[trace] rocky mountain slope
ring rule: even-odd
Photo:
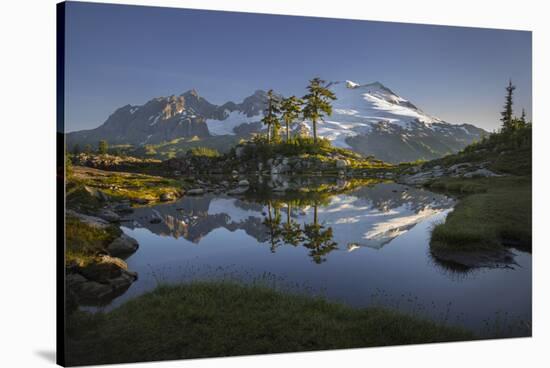
[[[385,86],[378,82],[362,85],[349,81],[331,83],[330,88],[338,98],[333,105],[333,114],[322,125],[319,130],[321,135],[333,140],[333,144],[368,155],[373,155],[380,159],[389,162],[413,161],[419,159],[429,160],[460,150],[483,135],[486,131],[469,124],[454,125],[424,112],[409,101],[401,97]]]
[[[117,109],[99,128],[68,133],[67,140],[70,145],[77,144],[81,145],[87,144],[96,145],[98,140],[105,139],[112,145],[123,144],[140,145],[164,143],[182,137],[194,137],[205,138],[213,135],[236,134],[232,129],[251,120],[259,120],[266,102],[266,93],[262,91],[257,91],[238,104],[231,102],[218,106],[210,103],[194,90],[190,90],[178,96],[161,97],[155,98],[139,106],[127,105]]]
[[[379,82],[361,85],[351,81],[332,82],[328,85],[338,98],[333,105],[333,115],[318,125],[318,134],[332,141],[335,146],[346,148],[390,162],[412,161],[419,159],[433,159],[459,150],[481,137],[486,131],[469,124],[451,124],[426,113]],[[261,122],[267,99],[266,93],[259,90],[239,103],[229,102],[219,106],[210,103],[193,89],[177,96],[155,98],[140,106],[127,105],[118,109],[98,128],[69,133],[67,139],[69,146],[90,144],[94,147],[100,139],[106,139],[111,145],[128,144],[138,147],[147,145],[168,146],[175,144],[174,140],[185,138],[202,141],[210,147],[213,141],[216,149],[227,150],[236,140],[221,140],[222,137],[245,137],[265,129]],[[311,123],[306,121],[295,125],[294,132],[311,131]]]

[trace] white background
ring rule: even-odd
[[[40,367],[53,365],[55,356],[55,64],[55,0],[19,1],[1,1],[0,22],[0,109],[0,217],[0,273],[0,367]],[[230,367],[329,366],[355,365],[381,367],[391,367],[400,365],[444,368],[472,366],[497,367],[541,367],[550,364],[548,265],[550,258],[545,213],[548,208],[548,165],[550,133],[549,101],[550,29],[545,1],[471,1],[403,0],[379,1],[263,0],[259,1],[233,0],[181,0],[131,1],[126,2],[137,4],[362,19],[533,30],[534,73],[533,77],[535,150],[534,251],[534,305],[533,338],[492,341],[336,351],[141,364],[140,367],[214,367],[223,364]]]

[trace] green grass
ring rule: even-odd
[[[451,192],[455,194],[461,195],[479,193],[483,193],[488,191],[490,187],[490,182],[494,179],[480,178],[474,178],[470,179],[460,178],[444,178],[434,180],[426,184],[427,187],[435,191]]]
[[[93,262],[98,252],[105,251],[105,247],[122,234],[122,232],[117,226],[108,226],[105,228],[100,228],[89,225],[72,216],[67,216],[65,229],[66,233],[66,264],[76,264],[81,267]]]
[[[271,158],[279,156],[287,157],[296,156],[306,159],[314,159],[320,162],[331,162],[335,161],[334,155],[337,155],[339,159],[346,159],[349,163],[348,168],[359,169],[393,169],[394,165],[386,163],[373,157],[365,157],[360,154],[350,150],[333,146],[329,140],[324,138],[318,138],[316,144],[312,137],[293,137],[288,142],[283,140],[276,143],[267,143],[265,137],[257,136],[250,142],[254,143],[244,145],[244,151],[243,160],[266,161]]]
[[[94,315],[78,312],[68,319],[67,364],[73,365],[111,363],[272,353],[334,349],[465,340],[472,339],[473,335],[460,329],[443,326],[387,310],[373,308],[365,309],[356,309],[321,299],[278,292],[262,286],[242,286],[226,282],[196,282],[174,286],[160,286],[154,291],[127,302],[113,311]]]
[[[268,143],[266,137],[262,136],[255,136],[253,140],[246,143],[254,143],[244,145],[244,158],[249,159],[258,158],[263,161],[278,155],[285,156],[314,155],[323,155],[330,152],[334,149],[328,140],[321,138],[315,144],[313,138],[307,137],[294,137],[289,141],[272,142]]]
[[[205,157],[213,158],[218,157],[220,157],[220,153],[215,149],[201,146],[202,147],[198,147],[192,148],[189,151],[192,156]]]
[[[520,176],[531,175],[532,171],[532,129],[530,123],[526,127],[503,133],[495,133],[483,138],[481,141],[474,143],[466,147],[459,153],[447,156],[440,159],[430,161],[426,166],[431,167],[439,165],[448,167],[452,165],[466,162],[473,163],[479,163],[483,162],[487,164],[487,168],[495,172]]]
[[[459,153],[426,163],[424,166],[431,167],[438,165],[446,167],[461,163],[481,164],[491,170],[507,176],[483,178],[445,178],[437,179],[427,184],[431,190],[453,192],[459,195],[459,201],[444,223],[435,226],[432,232],[431,243],[431,251],[458,251],[501,250],[508,245],[530,251],[532,240],[532,185],[531,181],[532,161],[532,133],[530,124],[525,127],[510,131],[492,134],[479,142],[469,145]]]
[[[455,179],[449,178],[435,181],[429,185],[430,189],[450,191],[458,193],[463,196],[454,209],[448,216],[445,223],[435,226],[432,232],[431,243],[432,250],[500,250],[506,245],[512,245],[527,250],[531,250],[532,236],[532,194],[530,177],[511,177],[468,179]]]
[[[101,203],[98,199],[93,196],[86,190],[84,185],[79,182],[74,181],[73,179],[69,179],[66,186],[66,208],[74,210],[84,213],[92,213],[101,208]]]
[[[144,199],[150,202],[157,202],[162,194],[167,193],[177,194],[181,192],[182,187],[180,182],[173,179],[143,174],[110,171],[106,171],[75,166],[70,181],[71,185],[75,188],[74,193],[68,191],[67,198],[72,201],[74,197],[75,204],[79,200],[90,200],[83,197],[82,189],[77,188],[85,186],[100,190],[115,200],[122,200],[126,199],[133,200]]]
[[[184,138],[180,138],[170,141],[153,145],[147,145],[143,147],[133,147],[125,151],[127,154],[139,157],[151,157],[163,160],[183,156],[190,150],[196,148],[206,148],[215,150],[221,152],[226,152],[230,150],[230,148],[239,143],[240,138],[236,136],[229,135],[225,136],[216,136],[200,138],[198,137]]]

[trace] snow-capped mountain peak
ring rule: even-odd
[[[355,88],[360,87],[360,84],[357,83],[350,80],[346,80],[346,87],[349,88],[353,88],[351,89]]]
[[[361,84],[347,80],[346,82],[334,82],[329,84],[329,88],[334,92],[338,99],[334,101],[333,108],[335,113],[331,120],[358,121],[373,123],[386,122],[399,125],[406,129],[411,121],[418,121],[427,124],[431,124],[435,122],[441,122],[441,119],[432,116],[425,113],[408,100],[396,94],[390,89],[379,82],[375,82],[367,84]]]
[[[351,149],[366,155],[373,155],[385,161],[395,162],[434,158],[457,151],[487,132],[468,124],[454,125],[426,113],[409,101],[379,82],[362,84],[352,80],[329,82],[327,87],[333,91],[337,99],[333,101],[332,115],[317,123],[318,136],[331,140],[333,145]],[[155,98],[140,106],[127,105],[118,109],[98,128],[68,134],[70,144],[95,144],[101,139],[106,139],[112,144],[159,144],[183,137],[196,137],[206,140],[213,136],[234,136],[246,138],[267,128],[261,122],[267,103],[267,95],[265,91],[258,90],[238,104],[230,101],[222,105],[211,104],[194,90],[190,90],[180,95]],[[311,121],[302,121],[292,127],[295,132],[312,131]],[[223,151],[229,147],[218,147]]]

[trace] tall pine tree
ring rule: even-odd
[[[271,132],[273,128],[273,138],[276,142],[280,138],[278,133],[280,124],[278,117],[278,115],[280,112],[280,102],[278,98],[274,94],[272,89],[270,89],[267,94],[268,94],[268,102],[262,122],[267,126],[267,139],[268,143],[271,143]]]
[[[290,125],[294,123],[296,119],[300,116],[301,112],[301,105],[303,104],[303,100],[295,96],[291,96],[282,100],[281,107],[282,115],[281,117],[285,124],[286,132],[286,141],[288,142],[290,139]]]
[[[305,106],[302,111],[305,120],[311,120],[313,128],[313,134],[314,142],[317,143],[317,129],[316,125],[318,121],[322,121],[325,115],[331,116],[332,112],[332,108],[331,101],[336,99],[336,96],[326,86],[326,82],[317,77],[311,80],[307,88],[309,93],[304,96]]]
[[[510,79],[509,84],[506,88],[507,93],[506,94],[506,98],[505,102],[504,109],[501,113],[502,118],[500,120],[503,122],[502,127],[503,131],[508,131],[513,129],[513,91],[517,88],[513,85]]]

